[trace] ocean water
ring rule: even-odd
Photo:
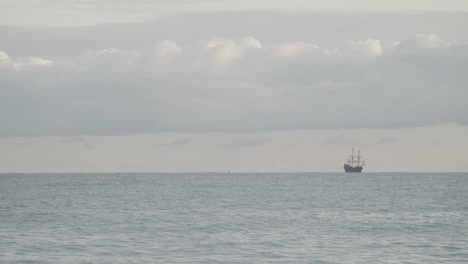
[[[389,173],[377,174],[373,173],[351,174],[338,173],[248,174],[186,174],[0,174],[0,263],[468,263],[468,174]]]

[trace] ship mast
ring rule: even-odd
[[[358,150],[358,154],[357,159],[358,157],[357,164],[359,167],[360,165],[360,156],[361,158],[360,154],[360,150]]]
[[[354,152],[354,148],[352,148],[352,153],[349,157],[347,162],[349,165],[353,167],[358,166],[362,166],[364,165],[364,161],[362,160],[361,162],[361,158],[362,156],[360,154],[360,150],[358,150],[358,153],[355,157]]]
[[[356,157],[354,154],[354,148],[352,148],[351,156],[350,154],[348,157],[348,159],[344,166],[345,172],[361,172],[363,167],[365,164],[365,162],[360,154],[360,152],[359,148]]]

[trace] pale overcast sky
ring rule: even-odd
[[[398,1],[376,0],[290,1],[136,0],[132,1],[48,0],[0,1],[0,172],[104,172],[127,171],[166,172],[195,171],[315,171],[328,172],[341,171],[343,162],[352,148],[360,148],[368,163],[364,171],[468,171],[468,26],[468,1]]]

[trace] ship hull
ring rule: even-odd
[[[354,166],[354,167],[347,164],[345,164],[344,167],[345,172],[355,172],[360,173],[362,171],[363,167],[361,166]]]

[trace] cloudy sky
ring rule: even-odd
[[[98,1],[84,0],[0,0],[0,172],[176,172],[197,171],[270,172],[309,171],[332,172],[341,171],[343,162],[352,148],[360,148],[368,164],[366,171],[468,171],[468,9],[467,0],[416,0],[412,1],[368,0],[289,1],[139,0]]]

